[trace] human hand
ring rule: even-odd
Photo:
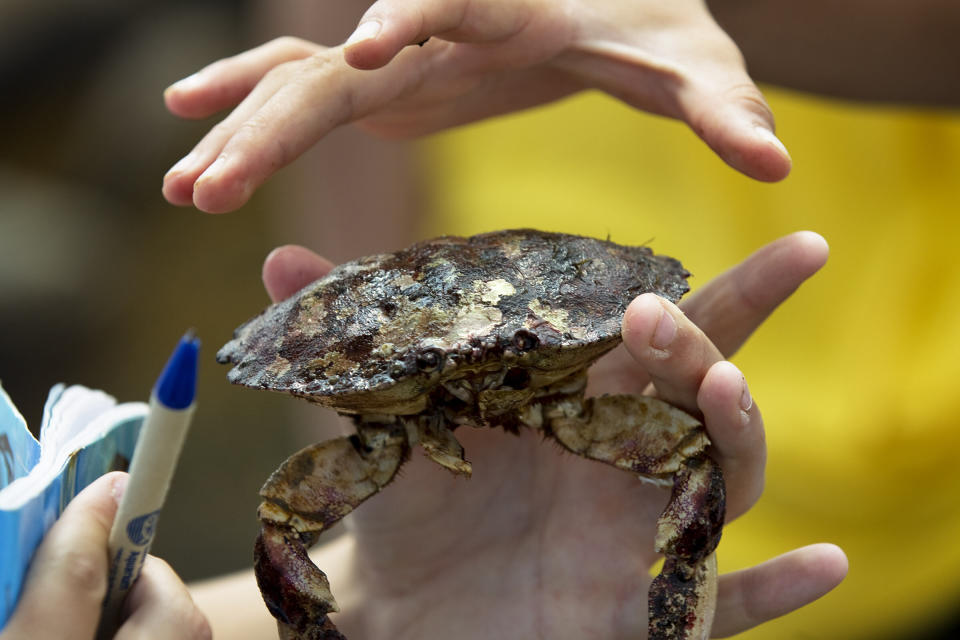
[[[110,473],[94,481],[72,500],[58,521],[54,523],[35,555],[18,605],[7,625],[0,634],[0,640],[93,639],[96,633],[107,584],[108,560],[108,535],[128,476],[124,473]],[[124,606],[123,623],[115,636],[117,640],[140,638],[201,640],[212,637],[205,617],[195,606],[185,586],[166,562],[148,555],[139,578],[128,593]]]
[[[339,628],[353,640],[399,635],[422,638],[457,637],[644,637],[655,522],[667,499],[666,493],[618,470],[557,451],[526,430],[519,437],[486,430],[457,430],[474,472],[469,482],[448,475],[420,456],[414,456],[386,495],[366,502],[348,520],[354,542],[351,568],[330,582],[342,610],[334,619]],[[703,418],[713,443],[712,454],[723,469],[727,490],[727,521],[746,512],[762,492],[765,452],[762,418],[739,371],[723,357],[731,355],[763,320],[826,260],[827,248],[821,237],[801,232],[772,243],[708,284],[677,307],[648,293],[632,302],[623,321],[624,348],[603,359],[591,370],[592,392],[641,392],[651,383],[657,395]],[[846,573],[846,558],[837,547],[823,544],[797,549],[755,567],[721,576],[713,635],[733,635],[810,603],[837,585]],[[274,301],[288,296],[332,267],[330,263],[300,247],[285,247],[273,252],[264,265],[264,282]]]
[[[727,163],[751,177],[767,181],[781,180],[790,171],[790,157],[773,133],[773,117],[764,99],[748,75],[738,49],[713,20],[703,0],[677,0],[666,3],[655,0],[576,0],[560,3],[549,0],[381,0],[370,7],[350,41],[331,49],[296,38],[281,38],[241,54],[214,63],[166,90],[166,106],[179,117],[205,117],[231,106],[234,111],[204,137],[165,177],[163,193],[172,204],[193,205],[207,212],[226,212],[240,207],[264,181],[338,126],[354,122],[377,134],[393,137],[414,136],[545,103],[581,90],[598,88],[641,110],[683,120]],[[422,47],[408,46],[429,39]]]

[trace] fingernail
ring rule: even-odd
[[[745,425],[750,419],[749,413],[753,405],[752,395],[746,382],[745,378],[741,378],[742,386],[741,396],[740,398],[741,416]]]
[[[216,160],[203,171],[197,179],[198,182],[216,177],[223,169],[226,164],[226,158],[223,156],[219,156]]]
[[[375,20],[370,20],[360,24],[347,40],[345,44],[347,46],[363,41],[375,38],[379,33],[381,29],[381,23]]]
[[[677,332],[677,325],[671,313],[661,305],[661,314],[651,339],[651,346],[657,349],[664,350],[671,344],[675,337]]]
[[[111,495],[117,504],[119,505],[126,488],[128,482],[129,476],[126,472],[118,475],[113,481],[111,489]]]
[[[185,172],[186,169],[195,162],[196,156],[196,152],[191,152],[173,165],[168,171],[166,175]]]
[[[165,94],[178,91],[190,91],[195,89],[200,86],[201,80],[198,73],[195,73],[171,84],[164,92]]]
[[[781,140],[769,129],[758,124],[755,128],[757,135],[774,146],[786,157],[791,157],[787,149]]]

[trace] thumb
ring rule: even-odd
[[[77,495],[50,529],[33,558],[19,603],[1,638],[92,638],[96,631],[106,590],[108,567],[108,536],[127,478],[127,473],[114,472],[100,477]]]
[[[644,10],[634,6],[582,30],[573,49],[578,55],[564,58],[563,63],[566,68],[584,77],[588,84],[603,90],[637,108],[683,121],[729,165],[752,178],[764,181],[776,181],[785,178],[791,167],[791,159],[784,146],[775,136],[773,115],[763,95],[748,75],[744,59],[737,45],[720,27],[701,0],[679,1],[668,3],[646,2]]]
[[[266,258],[262,270],[262,279],[266,290],[272,302],[277,302],[293,295],[301,289],[315,280],[327,274],[334,266],[331,262],[306,248],[295,245],[284,245],[273,250]]]
[[[376,69],[385,65],[406,46],[425,43],[432,36],[441,36],[446,40],[461,42],[483,42],[500,41],[522,30],[530,20],[536,3],[529,0],[515,0],[511,2],[473,2],[469,0],[421,0],[415,3],[404,0],[378,0],[367,10],[353,34],[345,42],[344,53],[347,64],[358,69]]]
[[[787,149],[776,136],[773,113],[764,96],[748,74],[744,58],[737,45],[708,13],[693,21],[685,39],[696,43],[682,57],[683,80],[676,85],[678,116],[722,159],[733,168],[757,180],[773,182],[786,178],[791,168],[791,160]]]
[[[715,78],[699,81],[695,79],[685,85],[678,95],[681,117],[708,146],[731,167],[755,179],[768,182],[780,181],[790,173],[791,159],[785,145],[776,137],[773,114],[761,92],[742,67],[732,71],[720,81]]]

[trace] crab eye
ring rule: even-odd
[[[439,368],[442,362],[444,356],[438,349],[431,349],[421,352],[416,359],[416,364],[419,370],[425,372],[430,372]]]
[[[518,352],[524,352],[534,349],[539,343],[539,338],[530,331],[523,329],[516,331],[513,337],[513,344]]]

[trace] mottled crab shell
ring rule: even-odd
[[[506,230],[469,237],[439,237],[391,254],[377,255],[345,263],[291,297],[272,306],[237,329],[234,338],[217,353],[218,361],[237,365],[227,375],[232,383],[290,393],[348,413],[417,413],[431,390],[446,380],[511,362],[515,366],[556,378],[586,366],[620,341],[620,324],[627,305],[637,295],[651,291],[676,302],[688,289],[686,270],[673,258],[654,255],[648,247],[629,247],[591,238],[532,230]]]

